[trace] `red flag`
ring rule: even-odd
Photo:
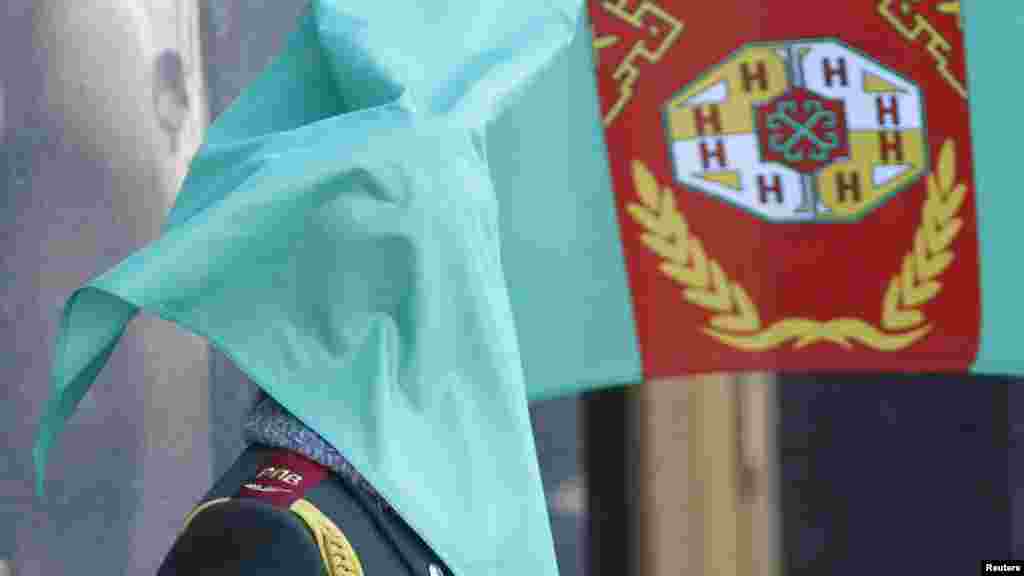
[[[978,253],[970,137],[958,2],[853,0],[821,6],[787,0],[721,0],[714,2],[618,0],[590,3],[607,144],[645,374],[652,377],[721,370],[800,370],[967,371],[977,352],[980,328]]]

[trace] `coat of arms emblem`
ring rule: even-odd
[[[785,0],[717,0],[714,6],[677,0],[599,0],[590,4],[605,136],[645,376],[655,377],[714,370],[939,370],[969,366],[978,348],[980,328],[978,244],[962,30],[950,3],[855,0],[831,4],[828,14]]]
[[[838,40],[823,39],[795,42],[745,45],[702,77],[677,93],[664,105],[663,113],[676,180],[690,189],[699,190],[772,221],[856,221],[922,177],[929,170],[923,99],[918,85]]]

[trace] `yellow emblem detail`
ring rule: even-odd
[[[345,535],[334,523],[312,504],[305,500],[301,499],[293,503],[290,508],[308,527],[316,540],[328,576],[363,576],[364,572],[357,554]],[[183,532],[190,524],[199,513],[214,506],[232,500],[229,498],[218,498],[201,504],[185,517]]]
[[[951,245],[962,230],[963,220],[957,216],[966,198],[967,184],[956,182],[955,142],[949,138],[940,149],[936,170],[927,177],[928,191],[913,244],[905,256],[901,269],[894,274],[881,300],[882,318],[880,327],[853,316],[822,321],[806,318],[783,318],[764,329],[757,306],[743,287],[730,279],[719,263],[708,256],[699,238],[691,233],[688,223],[676,205],[674,191],[669,187],[660,187],[652,173],[638,160],[633,161],[633,180],[640,202],[627,205],[628,213],[647,231],[641,236],[642,242],[663,260],[659,267],[660,271],[680,285],[687,301],[712,314],[704,333],[729,346],[746,351],[767,351],[791,342],[796,349],[820,342],[831,342],[850,349],[854,342],[878,351],[894,351],[906,348],[923,338],[934,327],[927,320],[923,307],[942,292],[940,277],[956,259]]]
[[[955,16],[957,19],[958,28],[962,28],[963,23],[961,10],[960,8],[961,2],[958,0],[956,1],[945,1],[938,4],[936,8],[939,12]]]
[[[932,59],[936,70],[953,90],[963,98],[967,99],[967,90],[964,82],[956,76],[950,68],[950,58],[953,52],[953,43],[941,33],[927,17],[912,8],[922,0],[879,0],[877,7],[878,14],[907,41],[912,44],[924,38],[924,49]],[[958,26],[962,28],[962,20],[960,16],[960,1],[946,1],[935,5],[938,11],[945,14],[955,14],[958,18]]]
[[[219,498],[211,500],[201,504],[191,511],[186,517],[183,524],[182,532],[184,532],[199,513],[218,504],[229,501],[231,498]]]
[[[608,13],[628,23],[635,28],[647,32],[650,37],[661,40],[654,49],[649,48],[645,40],[638,40],[629,50],[627,54],[615,68],[612,75],[619,87],[617,99],[606,114],[603,120],[605,126],[609,126],[621,113],[632,97],[644,63],[649,64],[657,64],[683,32],[683,23],[660,7],[652,0],[644,0],[632,12],[628,10],[629,0],[606,0],[600,4]],[[614,45],[619,39],[614,36],[597,36],[593,43],[593,47],[598,50]],[[645,24],[644,20],[647,15],[654,16],[655,24]]]
[[[929,170],[923,92],[912,80],[837,39],[822,38],[743,45],[672,95],[661,107],[675,182],[773,222],[857,222],[924,177]],[[803,116],[789,111],[803,99],[820,112]],[[738,184],[720,182],[719,174],[738,173]]]
[[[291,505],[290,510],[296,514],[307,524],[317,541],[323,561],[328,570],[328,576],[363,576],[363,569],[354,549],[342,531],[316,507],[307,501],[300,499]]]
[[[697,175],[701,179],[727,187],[738,191],[742,189],[741,174],[737,171],[726,171],[724,172],[710,172]]]
[[[773,46],[752,46],[742,48],[729,60],[727,65],[717,67],[673,97],[667,107],[670,136],[673,140],[692,140],[704,135],[704,127],[700,125],[699,118],[705,118],[715,136],[755,133],[754,106],[783,94],[789,86],[786,61]],[[752,81],[751,77],[761,81]]]
[[[877,75],[870,72],[865,72],[863,76],[863,91],[867,93],[906,93],[905,89],[892,83],[885,79]]]
[[[608,35],[601,37],[596,37],[593,42],[593,47],[598,50],[616,45],[620,39],[613,35]]]

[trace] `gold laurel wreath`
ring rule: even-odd
[[[747,351],[767,351],[792,341],[797,349],[819,342],[832,342],[850,350],[854,341],[877,351],[893,351],[903,349],[918,341],[932,330],[922,307],[939,295],[942,289],[939,277],[956,259],[951,246],[963,227],[963,220],[957,216],[966,198],[967,185],[956,181],[955,142],[949,138],[940,149],[936,170],[927,176],[927,196],[923,204],[921,222],[915,233],[913,246],[904,257],[901,268],[891,279],[882,300],[881,326],[877,327],[859,318],[846,317],[820,321],[808,318],[783,318],[764,329],[758,308],[741,285],[729,279],[721,265],[709,256],[699,238],[691,233],[687,221],[677,207],[674,192],[670,187],[662,187],[639,159],[632,162],[633,181],[641,203],[630,203],[626,208],[634,220],[646,229],[640,240],[661,259],[659,270],[682,287],[682,295],[687,301],[712,314],[704,332],[724,344]]]

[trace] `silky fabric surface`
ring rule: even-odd
[[[47,451],[110,354],[130,320],[141,308],[207,338],[267,393],[339,449],[456,574],[557,574],[556,564],[529,419],[520,354],[500,257],[497,203],[484,153],[482,128],[570,42],[581,7],[579,1],[485,1],[343,3],[315,1],[281,55],[212,126],[159,239],[72,294],[64,308],[56,348],[53,397],[42,420],[34,455],[40,492]]]
[[[1014,112],[1020,105],[1020,95],[1024,90],[1024,77],[1007,67],[1006,61],[1018,52],[1024,32],[1024,2],[963,2],[963,14],[975,169],[977,213],[979,233],[982,300],[982,333],[979,350],[971,372],[993,375],[1024,375],[1024,353],[1020,343],[1024,317],[1024,309],[1021,305],[1020,288],[1024,278],[1020,270],[1020,218],[1024,211],[1024,196],[1020,192],[1021,184],[1019,135],[1024,131],[1024,116]]]

